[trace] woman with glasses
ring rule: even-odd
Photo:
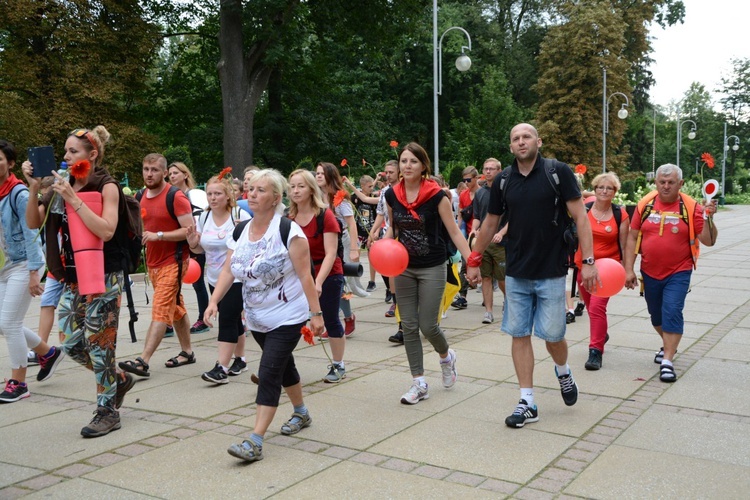
[[[22,324],[32,298],[41,294],[44,288],[40,283],[40,275],[44,267],[44,257],[35,232],[28,227],[25,214],[29,199],[29,191],[11,170],[16,166],[16,151],[14,145],[4,140],[0,140],[0,252],[3,258],[0,267],[0,330],[7,343],[11,374],[0,394],[0,403],[12,403],[31,396],[25,381],[28,363],[27,352],[30,347],[36,355],[41,366],[37,381],[47,380],[65,355],[58,347],[51,347],[36,334]]]
[[[615,173],[607,172],[596,176],[593,181],[595,201],[586,204],[590,224],[592,229],[593,241],[594,259],[609,258],[622,262],[622,252],[626,245],[629,227],[629,217],[624,207],[613,204],[613,199],[621,185],[619,179]],[[590,295],[581,284],[581,276],[578,272],[577,278],[580,294],[590,318],[590,330],[589,357],[585,364],[586,370],[599,370],[602,365],[602,358],[605,343],[609,340],[607,313],[606,309],[609,298]],[[575,262],[578,269],[582,269],[582,255],[580,246],[575,256]]]
[[[123,252],[127,236],[126,203],[118,183],[102,165],[105,146],[111,135],[102,125],[92,129],[77,129],[69,134],[65,143],[64,159],[70,167],[71,179],[65,180],[55,172],[56,181],[38,206],[27,204],[26,219],[30,228],[38,228],[42,226],[47,208],[55,197],[61,197],[65,202],[65,214],[50,213],[45,224],[46,244],[46,261],[49,269],[58,280],[64,280],[65,286],[59,309],[59,326],[64,338],[62,347],[68,356],[94,373],[97,393],[97,409],[91,422],[80,431],[84,437],[99,437],[121,428],[118,408],[122,405],[125,393],[134,386],[134,379],[128,374],[115,371],[117,332],[125,262]],[[103,241],[104,271],[104,293],[82,295],[78,286],[78,272],[88,272],[89,263],[77,262],[71,243],[71,212],[75,212],[88,230]],[[41,181],[33,176],[33,166],[27,160],[22,168],[29,186],[30,199],[36,199]],[[101,192],[101,216],[88,206],[79,195],[88,192]],[[61,231],[63,236],[61,250],[58,245],[57,233]]]
[[[199,216],[197,227],[190,226],[187,230],[187,239],[191,252],[203,257],[205,264],[205,272],[211,293],[213,294],[227,255],[228,243],[237,222],[250,219],[249,214],[237,207],[230,175],[225,178],[221,176],[213,176],[206,185],[206,192],[208,199],[208,209]],[[236,278],[219,304],[218,361],[213,369],[202,374],[201,379],[214,384],[228,384],[228,376],[236,376],[247,370],[245,355],[245,333],[242,318],[242,284]]]
[[[174,186],[180,189],[188,198],[193,207],[195,224],[197,224],[199,215],[207,208],[208,204],[207,196],[205,191],[196,188],[196,183],[190,170],[183,162],[173,162],[168,167],[168,174],[169,182]],[[191,251],[191,257],[197,261],[201,270],[200,276],[192,285],[196,295],[199,310],[198,319],[190,329],[191,334],[198,334],[207,332],[209,329],[204,323],[202,319],[208,303],[208,294],[205,283],[205,272],[206,256],[203,254],[198,254]]]

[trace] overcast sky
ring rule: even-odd
[[[663,106],[672,101],[680,100],[693,81],[701,82],[711,94],[714,102],[720,97],[716,92],[721,78],[730,74],[732,58],[750,58],[750,45],[747,41],[748,17],[750,16],[750,3],[743,0],[683,0],[686,7],[685,22],[663,30],[657,26],[651,30],[654,63],[650,66],[657,84],[650,91],[652,101]]]

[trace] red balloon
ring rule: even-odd
[[[624,286],[626,277],[626,273],[624,267],[616,260],[608,258],[602,258],[595,261],[600,280],[602,284],[601,286],[597,284],[596,290],[590,293],[595,296],[602,297],[610,297],[617,294]]]
[[[196,282],[200,277],[201,271],[199,263],[195,259],[191,258],[188,261],[188,267],[186,272],[183,278],[183,283],[188,284],[192,284]]]
[[[399,242],[393,239],[382,239],[373,243],[369,251],[368,257],[371,264],[377,272],[384,276],[393,277],[401,274],[408,267],[409,257],[406,248]]]

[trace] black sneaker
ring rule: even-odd
[[[575,314],[569,311],[566,314],[566,324],[570,324],[575,322]]]
[[[197,320],[194,324],[190,329],[190,333],[193,334],[199,334],[204,333],[209,331],[211,329],[201,320]]]
[[[376,290],[377,287],[375,282],[373,281],[369,281],[367,286],[366,289],[367,292],[371,292],[375,290]]]
[[[386,303],[390,303],[392,301],[393,297],[393,295],[389,289],[386,289],[385,300]]]
[[[228,384],[228,377],[219,363],[217,362],[214,368],[208,372],[204,372],[201,376],[202,379],[208,382],[211,382],[215,384]]]
[[[451,308],[452,307],[456,309],[466,309],[468,305],[466,298],[462,297],[458,297],[458,298],[454,300],[451,304]]]
[[[578,394],[578,388],[571,371],[567,375],[559,376],[557,371],[557,367],[555,367],[555,373],[560,384],[562,397],[566,406],[572,406],[577,402]]]
[[[527,404],[526,400],[521,399],[512,414],[505,419],[505,422],[508,427],[515,428],[521,428],[527,423],[537,422],[539,419],[536,405],[532,407]]]
[[[126,393],[132,389],[136,382],[133,376],[126,372],[121,372],[119,377],[116,391],[115,402],[115,409],[119,409],[123,404]]]
[[[175,337],[174,336],[175,334],[173,326],[169,325],[168,325],[166,329],[164,337],[167,338]]]
[[[240,375],[243,371],[247,371],[247,363],[240,358],[235,357],[233,362],[228,372],[228,376],[236,376]]]
[[[388,340],[390,342],[402,345],[404,344],[403,332],[402,330],[398,330],[394,335],[390,336]]]
[[[58,347],[53,347],[53,354],[47,357],[43,356],[39,356],[40,370],[37,375],[37,381],[41,382],[50,379],[59,364],[65,356],[65,353]]]
[[[30,396],[28,388],[26,384],[21,385],[19,381],[11,379],[7,381],[4,391],[0,395],[0,403],[10,403],[15,402]]]
[[[588,370],[595,371],[600,369],[602,365],[602,353],[599,349],[591,348],[589,350],[589,357],[585,365],[585,369]]]
[[[582,302],[578,302],[575,308],[574,313],[575,316],[582,316],[585,306],[586,305]]]
[[[119,413],[112,409],[101,406],[94,412],[94,417],[88,425],[81,430],[81,435],[87,438],[104,436],[110,432],[121,428]]]

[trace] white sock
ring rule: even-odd
[[[448,364],[452,362],[452,357],[450,351],[448,351],[448,355],[444,358],[442,358],[440,359],[440,363]]]
[[[424,387],[428,386],[427,385],[424,375],[419,377],[415,377],[413,380],[421,386]]]
[[[529,406],[533,407],[535,406],[533,388],[521,388],[520,391],[521,395],[521,399],[525,400]]]
[[[557,369],[557,375],[560,376],[568,375],[570,372],[568,364],[563,365],[555,365]]]
[[[246,360],[245,356],[242,356],[240,357],[241,361],[246,362]]]
[[[345,364],[344,364],[343,360],[339,361],[334,360],[333,363],[335,365],[336,365],[341,368],[345,368]]]
[[[573,315],[575,311],[573,310],[575,309],[569,309],[568,311],[569,313],[573,313]]]
[[[673,365],[672,361],[670,361],[665,358],[665,359],[662,360],[661,365],[672,366],[674,366]]]
[[[229,370],[229,368],[224,366],[224,365],[219,364],[221,365],[219,365],[225,374],[227,374]]]

